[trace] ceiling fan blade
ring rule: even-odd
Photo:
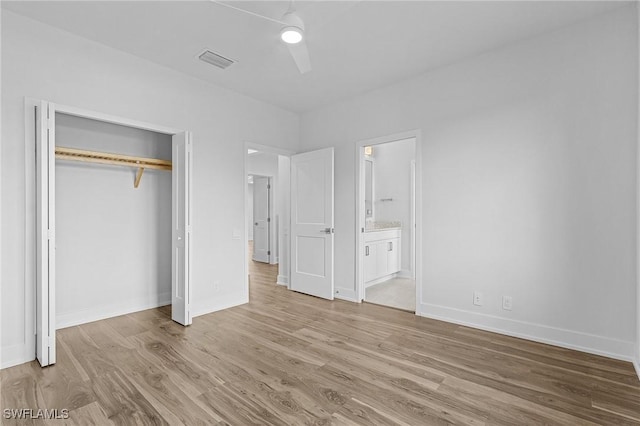
[[[312,70],[311,65],[309,54],[305,40],[303,40],[296,44],[289,44],[288,47],[291,54],[301,74],[304,74]]]

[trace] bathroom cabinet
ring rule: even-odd
[[[364,243],[364,274],[365,286],[373,285],[391,278],[400,271],[400,265],[401,229],[384,229],[382,230],[373,230],[365,232]]]

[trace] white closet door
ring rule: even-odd
[[[303,293],[332,300],[334,296],[334,236],[333,232],[334,220],[334,152],[333,147],[291,156],[291,289]]]
[[[36,108],[36,172],[37,210],[36,215],[37,225],[36,262],[36,357],[42,367],[54,364],[56,359],[55,333],[56,329],[55,320],[55,109],[54,105],[43,101]]]
[[[184,132],[173,136],[172,171],[172,262],[172,319],[183,325],[190,325],[192,321],[190,307],[191,294],[190,277],[190,251],[191,229],[190,206],[191,172],[191,132]]]

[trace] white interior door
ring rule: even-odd
[[[334,154],[333,147],[321,150],[293,155],[291,159],[291,289],[303,293],[332,300],[334,296]]]
[[[56,328],[55,321],[55,110],[54,105],[46,102],[41,102],[36,108],[36,177],[37,209],[36,278],[36,357],[42,367],[54,364],[56,360],[55,332]]]
[[[256,261],[270,263],[270,216],[270,179],[267,177],[254,176],[253,191],[253,239],[254,243],[253,250],[253,260]]]
[[[172,259],[172,319],[183,325],[190,325],[192,321],[190,306],[191,295],[190,276],[190,253],[191,231],[190,204],[191,174],[191,132],[183,132],[173,136],[172,141],[173,150],[172,155]]]

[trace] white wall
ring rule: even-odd
[[[244,241],[232,235],[244,235],[244,201],[244,142],[256,142],[293,151],[298,144],[298,117],[294,114],[187,76],[146,61],[3,10],[2,17],[2,210],[1,367],[34,359],[34,275],[33,250],[28,251],[27,230],[33,228],[34,214],[33,199],[24,193],[33,193],[33,170],[25,170],[26,159],[34,154],[25,152],[25,96],[83,108],[193,132],[193,223],[192,254],[193,316],[246,302]],[[213,280],[219,281],[218,291],[214,290]]]
[[[375,144],[373,154],[374,164],[373,168],[374,184],[374,221],[398,221],[402,223],[401,238],[401,270],[404,275],[410,276],[411,270],[411,185],[411,163],[415,158],[415,138],[376,145]],[[381,201],[381,199],[392,199],[392,201]]]
[[[56,326],[60,328],[171,303],[171,173],[146,169],[138,188],[133,187],[136,169],[63,161],[57,161],[56,169]],[[56,143],[60,146],[171,160],[171,136],[64,115],[56,113]]]
[[[636,12],[629,7],[533,39],[522,41],[431,72],[408,81],[304,114],[301,123],[301,150],[336,146],[336,231],[335,278],[340,294],[355,294],[355,142],[421,128],[422,232],[417,238],[422,247],[422,269],[420,314],[628,359],[632,357],[635,338],[636,262],[636,122],[638,114],[638,48]],[[475,307],[472,303],[473,290],[484,292],[484,307]],[[501,295],[513,296],[513,311],[501,310]]]

